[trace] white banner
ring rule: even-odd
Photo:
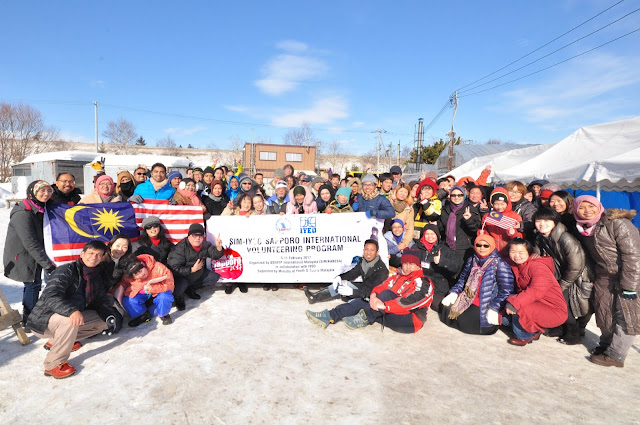
[[[221,259],[209,262],[208,268],[215,270],[221,277],[221,281],[232,281],[246,283],[314,283],[331,282],[336,275],[351,268],[354,257],[362,255],[365,239],[374,238],[379,241],[379,253],[384,262],[388,264],[387,245],[382,233],[383,222],[375,219],[368,219],[364,213],[339,213],[337,214],[273,215],[244,217],[238,216],[213,216],[207,222],[207,240],[211,241],[219,234],[225,249],[225,254]]]

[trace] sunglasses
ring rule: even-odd
[[[465,196],[462,194],[451,194],[450,197],[453,198],[460,198]]]
[[[480,248],[490,248],[490,245],[488,244],[475,244],[475,247]]]
[[[136,175],[141,176],[146,176],[146,173],[136,173]]]
[[[145,230],[148,230],[154,228],[158,228],[161,226],[158,224],[155,224],[151,225],[145,226]]]
[[[204,235],[203,234],[195,233],[190,235],[191,236],[192,236],[196,238],[204,238]]]

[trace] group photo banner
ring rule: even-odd
[[[221,281],[231,281],[243,283],[319,283],[330,282],[339,274],[354,267],[352,262],[362,256],[365,240],[372,238],[378,240],[380,258],[388,265],[388,254],[387,245],[383,235],[383,221],[365,217],[365,213],[355,213],[343,214],[330,214],[278,215],[267,215],[243,217],[237,216],[214,216],[207,220],[207,239],[211,242],[219,235],[226,252],[222,258],[208,262],[207,267],[221,275]]]

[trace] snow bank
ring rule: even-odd
[[[70,151],[54,151],[52,152],[46,152],[30,155],[25,158],[20,164],[24,164],[28,163],[44,161],[60,160],[83,161],[90,162],[98,155],[94,152]]]

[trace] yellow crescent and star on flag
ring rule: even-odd
[[[118,211],[114,212],[113,209],[101,208],[95,208],[85,205],[79,205],[66,209],[64,216],[65,220],[73,231],[84,237],[91,238],[97,238],[101,236],[100,234],[91,234],[80,228],[76,222],[74,217],[77,212],[83,209],[89,208],[93,209],[91,221],[92,221],[92,226],[97,226],[99,227],[90,229],[95,232],[100,232],[101,230],[104,236],[109,231],[112,235],[119,232],[120,228],[124,228],[123,218]]]

